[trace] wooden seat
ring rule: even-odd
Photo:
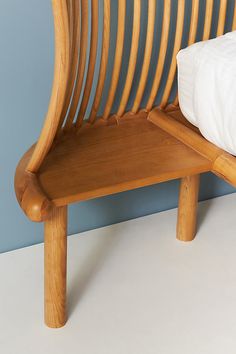
[[[39,181],[47,196],[58,206],[67,205],[74,202],[85,200],[152,184],[203,172],[209,171],[211,167],[210,161],[200,155],[176,139],[159,128],[154,126],[144,117],[137,117],[126,118],[117,125],[86,127],[77,134],[72,133],[64,137],[60,143],[50,152],[40,168],[38,175]],[[172,154],[175,149],[175,155]]]
[[[21,208],[32,221],[45,222],[45,323],[51,327],[62,327],[66,321],[66,262],[67,208],[69,204],[174,179],[181,178],[177,230],[177,239],[190,242],[195,236],[200,173],[211,171],[236,186],[236,159],[204,139],[196,128],[186,121],[178,106],[178,92],[176,88],[176,55],[181,48],[194,43],[198,34],[204,40],[224,33],[227,12],[232,4],[226,0],[206,0],[200,8],[200,0],[192,0],[187,7],[187,1],[131,0],[104,1],[91,0],[91,7],[88,0],[52,0],[55,32],[55,71],[51,99],[43,128],[36,144],[25,153],[16,169],[15,182],[16,195]],[[232,31],[236,29],[236,6],[234,6],[231,27]],[[156,29],[156,21],[161,21],[161,35]],[[130,41],[127,35],[128,31],[132,33]],[[199,13],[204,16],[203,22],[199,18]],[[142,16],[145,7],[148,13]]]

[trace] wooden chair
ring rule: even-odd
[[[200,173],[211,171],[236,187],[236,161],[234,157],[205,140],[196,128],[186,121],[179,108],[177,95],[172,99],[176,74],[176,55],[183,45],[183,36],[187,14],[185,0],[172,1],[164,0],[160,46],[155,72],[149,93],[145,94],[152,60],[156,19],[156,11],[159,5],[158,0],[147,0],[148,13],[145,45],[140,76],[136,77],[136,69],[139,52],[142,6],[142,0],[134,0],[133,5],[132,35],[127,72],[117,110],[113,111],[113,104],[118,92],[118,83],[123,63],[125,41],[126,7],[126,0],[117,0],[117,32],[112,75],[108,76],[107,71],[108,63],[112,60],[110,51],[111,7],[111,0],[103,0],[103,21],[101,58],[97,59],[100,9],[97,0],[91,0],[91,16],[89,12],[89,0],[52,0],[55,25],[55,72],[51,98],[47,116],[40,136],[36,144],[28,150],[21,160],[16,170],[15,187],[18,202],[25,213],[32,221],[45,222],[45,323],[51,327],[62,327],[66,321],[66,286],[67,208],[69,204],[174,179],[181,179],[177,231],[177,239],[184,241],[192,241],[195,235],[196,215]],[[191,15],[188,31],[188,45],[195,43],[197,30],[199,26],[200,0],[192,0]],[[205,19],[201,39],[208,39],[211,31],[214,0],[205,0]],[[220,0],[218,15],[217,37],[224,32],[228,1]],[[177,16],[174,42],[171,38],[170,32],[172,17],[173,3],[177,4]],[[98,118],[98,112],[103,95],[106,80],[109,80],[109,91],[102,112]],[[127,104],[136,78],[138,82],[131,108],[127,110]],[[173,47],[170,65],[166,64],[171,40]],[[236,5],[231,28],[236,30]],[[99,78],[95,78],[95,68],[99,59]],[[94,98],[89,97],[96,81],[96,92]],[[160,103],[155,107],[155,100],[161,90]],[[92,98],[92,107],[88,113],[88,103]],[[144,93],[147,98],[143,105]],[[167,72],[167,80],[163,79]]]

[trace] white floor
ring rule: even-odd
[[[0,354],[7,354],[139,354],[236,354],[236,193],[200,204],[199,213],[199,232],[194,242],[188,244],[175,241],[175,232],[176,210],[169,211],[81,234],[69,238],[68,276],[69,320],[64,329],[54,330],[46,328],[43,323],[43,246],[39,245],[0,255]]]

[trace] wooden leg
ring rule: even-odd
[[[50,219],[45,222],[45,240],[44,244],[45,280],[45,321],[46,325],[52,328],[58,328],[63,326],[66,322],[66,272],[67,250],[67,207],[55,207],[52,212]]]
[[[197,207],[198,203],[199,184],[200,178],[199,174],[193,176],[189,176],[182,178],[180,187],[179,202],[178,216],[177,229],[177,239],[183,241],[191,241],[194,239],[196,232]]]

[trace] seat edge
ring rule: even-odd
[[[46,194],[42,189],[39,182],[36,174],[29,172],[26,168],[29,160],[33,153],[35,144],[24,154],[18,165],[16,169],[14,183],[16,197],[20,206],[28,218],[32,221],[37,222],[41,222],[47,220],[50,216],[52,209],[54,205],[52,201],[49,200]]]

